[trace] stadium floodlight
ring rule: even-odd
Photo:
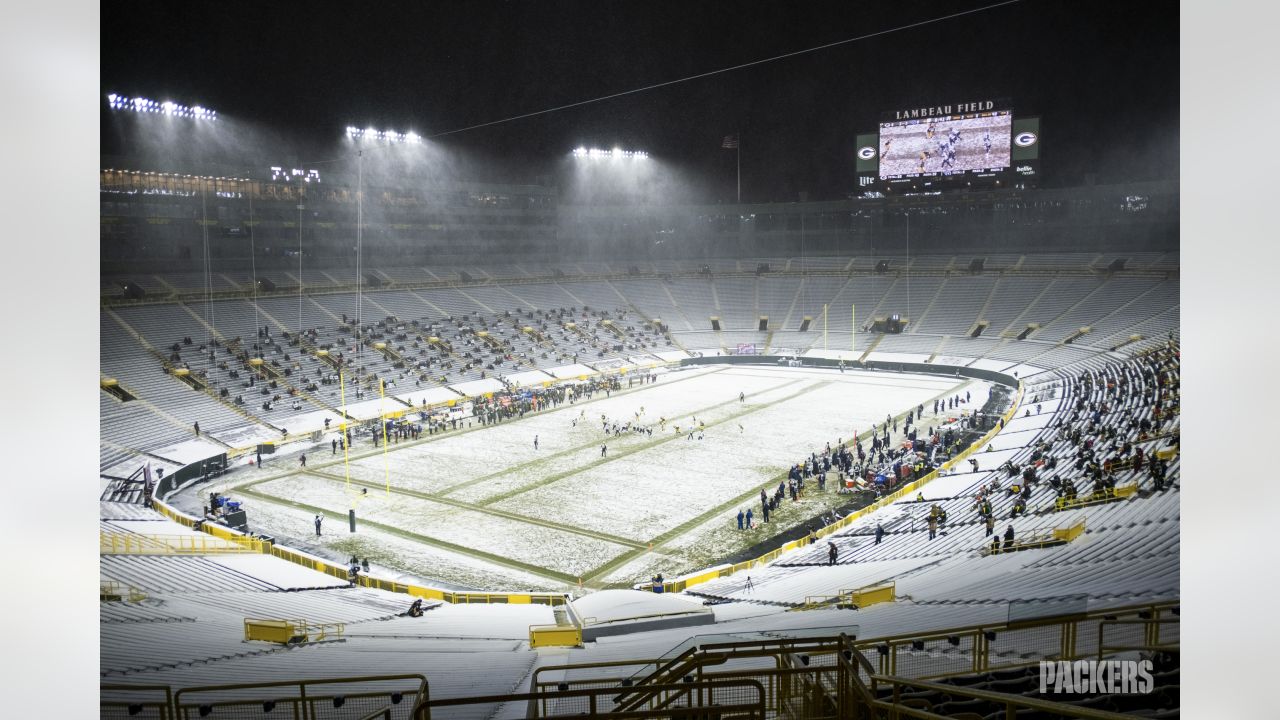
[[[172,101],[159,102],[141,97],[127,98],[111,92],[107,97],[110,109],[118,111],[129,111],[141,113],[151,113],[164,115],[172,117],[182,117],[200,120],[216,120],[217,116],[216,112],[198,105],[189,107]]]
[[[576,158],[597,159],[648,159],[648,152],[632,150],[627,150],[617,147],[607,150],[596,148],[587,148],[580,146],[571,152],[571,155]]]
[[[348,126],[345,131],[347,139],[374,142],[385,142],[395,144],[420,144],[422,140],[421,136],[414,132],[381,131],[371,127],[362,129],[352,126]]]

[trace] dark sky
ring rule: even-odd
[[[346,125],[415,130],[427,135],[687,76],[982,6],[987,2],[657,2],[550,2],[286,3],[139,1],[102,6],[102,91],[203,104],[226,116],[264,125],[332,155]],[[1178,15],[1169,5],[1068,0],[1023,0],[1017,4],[652,91],[440,138],[439,143],[493,163],[478,180],[525,180],[550,171],[568,150],[581,144],[640,148],[702,178],[721,194],[733,192],[734,152],[719,148],[723,135],[741,132],[744,200],[792,200],[803,190],[813,198],[840,198],[854,189],[854,135],[875,128],[882,110],[971,99],[1011,98],[1017,115],[1041,115],[1042,185],[1073,185],[1092,172],[1103,182],[1178,177]],[[110,133],[104,133],[104,154],[117,150]]]

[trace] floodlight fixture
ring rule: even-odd
[[[389,130],[383,131],[370,127],[362,129],[352,126],[348,126],[345,131],[346,136],[352,140],[359,140],[373,142],[385,142],[395,144],[420,144],[423,138],[413,131],[401,132]]]
[[[648,159],[648,153],[644,151],[632,150],[625,150],[618,147],[614,147],[610,150],[606,150],[597,148],[587,148],[580,146],[572,151],[571,155],[576,158],[593,159]]]
[[[113,110],[158,114],[173,117],[183,117],[198,120],[217,120],[217,112],[198,105],[188,107],[172,101],[159,102],[142,97],[129,98],[111,92],[107,97],[109,107]]]

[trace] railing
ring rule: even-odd
[[[343,717],[366,718],[389,717],[391,712],[400,717],[409,717],[411,709],[426,701],[429,695],[427,679],[421,674],[407,674],[296,681],[263,682],[184,688],[173,695],[174,717],[183,720],[209,717],[216,718],[263,717],[297,720],[316,720],[320,718]]]
[[[1086,526],[1085,518],[1081,518],[1071,525],[1055,527],[1045,531],[1040,531],[1028,537],[1010,543],[1006,543],[996,550],[994,544],[978,547],[978,555],[987,556],[997,554],[1005,554],[1018,551],[1054,547],[1069,543],[1084,533]]]
[[[707,718],[709,711],[718,717],[748,720],[762,720],[766,718],[765,689],[758,681],[750,680],[711,681],[662,684],[647,688],[652,694],[642,707],[623,711],[610,710],[613,706],[609,698],[617,689],[593,688],[535,693],[429,700],[415,708],[414,720],[430,720],[433,708],[482,705],[487,706],[524,702],[530,706],[526,716],[547,719],[607,715],[617,719],[678,718]]]
[[[100,717],[104,720],[112,720],[128,718],[140,718],[144,720],[170,720],[174,718],[172,690],[167,686],[151,685],[101,684],[100,688]]]
[[[1152,614],[1147,617],[1134,620],[1104,620],[1098,624],[1097,657],[1100,661],[1108,654],[1134,650],[1155,648],[1172,649],[1179,646],[1178,633],[1180,618],[1159,618]],[[1135,628],[1141,631],[1140,638],[1117,644],[1106,644],[1107,630]]]
[[[100,601],[107,602],[125,601],[137,603],[144,600],[148,597],[143,590],[117,581],[102,581],[100,585]]]
[[[1113,502],[1126,499],[1137,494],[1138,486],[1135,482],[1134,484],[1099,490],[1088,495],[1071,499],[1060,497],[1055,499],[1054,506],[1055,511],[1060,511],[1085,507]]]
[[[1176,648],[1177,602],[1164,602],[1059,616],[860,640],[845,634],[824,637],[769,639],[694,645],[668,660],[635,660],[539,667],[533,674],[530,693],[428,700],[426,679],[420,675],[361,677],[295,682],[272,682],[190,688],[162,701],[158,693],[164,687],[123,687],[139,697],[124,697],[117,686],[102,685],[103,717],[115,718],[137,706],[148,718],[230,717],[287,710],[283,717],[305,720],[334,716],[333,710],[346,707],[341,716],[371,718],[405,717],[412,706],[414,718],[430,719],[433,708],[471,708],[484,715],[508,703],[526,703],[526,718],[560,718],[605,714],[621,718],[741,717],[745,718],[784,717],[824,719],[942,718],[926,700],[904,698],[905,693],[931,692],[966,701],[980,701],[1011,718],[1025,710],[1061,717],[1109,720],[1126,716],[1083,707],[988,690],[931,682],[930,678],[1033,666],[1041,659],[1070,660],[1127,651]],[[620,677],[618,672],[635,666],[657,668],[646,676]],[[1078,642],[1092,637],[1087,631],[1096,628],[1096,644]],[[877,664],[867,658],[867,653],[880,656]],[[552,672],[565,677],[545,679]]]
[[[961,673],[974,673],[1035,663],[1041,659],[1070,660],[1096,656],[1098,649],[1089,633],[1096,630],[1100,623],[1118,620],[1155,619],[1177,611],[1178,602],[1160,602],[1096,611],[1087,611],[1052,617],[1022,619],[857,641],[857,648],[879,655],[878,674],[925,679]]]
[[[893,602],[896,597],[896,581],[887,583],[876,584],[853,589],[840,590],[838,594],[832,595],[807,596],[803,605],[793,610],[809,610],[834,604],[838,607],[848,606],[854,608],[860,608],[885,602]]]
[[[875,675],[871,677],[873,693],[883,686],[893,689],[886,698],[872,700],[872,708],[888,712],[891,718],[919,718],[925,720],[945,720],[953,716],[934,713],[928,701],[921,701],[917,704],[910,704],[902,698],[903,692],[931,691],[945,694],[953,698],[964,698],[970,700],[985,701],[991,705],[1001,706],[1003,710],[1002,716],[1011,720],[1022,711],[1036,712],[1049,716],[1063,718],[1079,718],[1087,720],[1129,720],[1134,716],[1034,698],[1026,696],[904,678]]]
[[[263,552],[263,540],[241,536],[233,536],[226,538],[218,538],[204,534],[178,535],[144,535],[127,532],[116,533],[100,531],[100,554],[113,555],[195,555]]]
[[[1018,619],[943,629],[922,633],[909,633],[865,639],[849,639],[850,648],[879,659],[873,674],[921,679],[1015,667],[1037,663],[1040,659],[1067,660],[1094,657],[1099,647],[1093,640],[1101,623],[1116,625],[1119,620],[1158,624],[1178,612],[1178,602],[1170,601],[1034,618]],[[626,678],[632,694],[650,682],[670,682],[730,659],[801,654],[813,657],[836,651],[834,637],[818,637],[691,644],[678,654],[662,660],[544,667],[539,671],[570,670],[581,673],[593,668],[608,668],[623,665],[639,665],[653,670]],[[1137,646],[1169,645],[1169,637],[1145,635],[1125,644]],[[541,682],[535,674],[534,688]]]
[[[544,680],[541,673],[587,674],[596,669],[607,670],[655,661],[616,662],[543,667],[536,672],[531,686],[536,703],[530,703],[527,717],[561,717],[577,714],[618,713],[622,715],[647,709],[665,709],[665,689],[702,683],[754,681],[763,689],[765,710],[771,717],[822,718],[942,718],[928,701],[903,698],[904,693],[934,692],[952,701],[988,703],[986,714],[997,708],[1011,718],[1023,711],[1036,711],[1066,718],[1113,719],[1123,715],[1014,694],[931,682],[925,679],[886,675],[863,654],[881,640],[858,642],[846,635],[800,641],[747,642],[706,645],[681,654],[649,678],[638,681],[615,675]],[[595,706],[565,698],[578,697],[574,693],[595,693]],[[703,712],[716,712],[720,709],[704,705]]]
[[[285,644],[308,642],[318,642],[331,636],[342,636],[345,630],[345,623],[321,623],[313,624],[301,619],[285,620],[244,618],[244,641],[264,641]]]

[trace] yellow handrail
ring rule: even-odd
[[[116,532],[100,531],[100,555],[192,555],[263,552],[263,540],[239,536],[218,538],[203,534],[179,535],[146,535],[128,532]]]

